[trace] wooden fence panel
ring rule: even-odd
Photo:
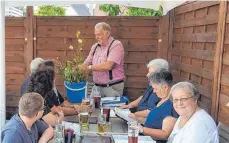
[[[11,116],[8,113],[13,112],[13,114],[16,110],[15,109],[18,105],[18,101],[20,97],[20,87],[25,77],[26,67],[25,62],[25,58],[24,48],[26,44],[24,39],[25,37],[25,29],[24,25],[25,19],[24,17],[20,18],[6,18],[6,40],[5,44],[6,48],[6,104],[7,116]]]
[[[125,73],[126,77],[125,90],[125,94],[129,95],[131,99],[135,99],[142,94],[147,84],[147,80],[146,76],[147,72],[146,64],[151,60],[157,58],[158,44],[159,22],[159,18],[151,17],[36,17],[36,34],[36,41],[34,46],[37,49],[34,49],[35,57],[41,57],[46,59],[50,59],[54,58],[59,57],[62,61],[71,60],[73,55],[72,51],[68,47],[71,45],[77,47],[77,43],[75,37],[76,32],[79,31],[81,32],[81,36],[85,41],[85,45],[83,49],[83,55],[85,59],[92,46],[96,41],[94,38],[94,25],[99,22],[104,21],[110,25],[112,29],[112,35],[114,38],[119,40],[123,43],[125,51]],[[63,82],[61,79],[57,79],[57,84],[62,90],[60,91],[64,94]],[[133,92],[129,89],[134,89],[135,92]]]
[[[174,9],[173,31],[172,44],[169,51],[170,67],[173,74],[176,82],[187,80],[191,81],[199,88],[201,95],[198,104],[208,112],[210,113],[211,109],[212,101],[212,92],[213,84],[212,86],[213,78],[213,68],[215,52],[215,47],[217,39],[217,27],[219,11],[219,2],[208,2],[196,1],[194,2],[190,2],[180,6]]]

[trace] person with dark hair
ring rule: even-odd
[[[169,92],[173,82],[173,77],[171,73],[166,69],[161,69],[157,71],[152,73],[149,77],[150,83],[152,84],[153,90],[159,98],[161,98],[160,102],[159,102],[153,110],[148,114],[144,127],[140,127],[140,132],[152,137],[153,139],[158,140],[166,141],[168,138],[172,130],[178,116],[173,107],[172,103],[169,99]]]
[[[55,77],[54,75],[53,86],[52,91],[51,91],[49,96],[50,96],[51,99],[50,99],[58,109],[63,111],[64,115],[68,116],[69,115],[75,115],[79,113],[80,106],[76,105],[72,106],[66,99],[65,101],[63,97],[58,90],[55,85]],[[46,60],[45,62],[40,65],[40,68],[53,68],[54,70],[55,66],[54,62],[50,60]]]
[[[53,134],[53,128],[41,120],[40,119],[42,116],[44,112],[44,100],[40,94],[32,92],[24,94],[25,95],[20,98],[18,108],[19,106],[19,114],[14,115],[9,122],[6,123],[3,128],[1,134],[1,142],[4,143],[14,143],[12,142],[21,143],[42,143],[47,142],[52,138]],[[41,135],[40,139],[39,135]]]
[[[38,93],[45,99],[45,103],[44,112],[42,119],[47,123],[51,125],[55,125],[56,124],[64,119],[64,115],[62,111],[57,108],[52,100],[54,95],[52,91],[54,82],[54,72],[53,68],[49,67],[40,67],[39,69],[32,73],[29,79],[28,85],[26,91],[27,92],[34,92]]]
[[[30,66],[31,75],[33,73],[40,67],[41,63],[42,63],[45,61],[41,58],[35,58],[35,59],[31,61]],[[31,76],[29,76],[25,78],[21,86],[20,91],[21,97],[25,92],[29,81],[29,77]]]

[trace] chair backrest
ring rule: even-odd
[[[220,122],[219,122],[218,126],[219,138],[219,143],[229,143],[229,127],[225,125]]]

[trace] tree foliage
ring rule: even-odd
[[[35,13],[35,15],[40,16],[65,16],[66,12],[66,9],[65,8],[61,6],[49,5],[45,5],[43,6],[39,6],[37,13]]]
[[[119,6],[119,5],[105,4],[101,5],[100,5],[99,9],[103,11],[108,13],[109,16],[116,16],[121,13]]]
[[[128,16],[163,16],[163,9],[160,5],[160,9],[158,10],[149,9],[145,8],[129,7],[125,7],[123,11],[122,12],[119,5],[105,4],[104,5],[100,5],[100,10],[101,10],[108,13],[109,16],[125,15]],[[126,8],[127,12],[125,14],[125,10]]]

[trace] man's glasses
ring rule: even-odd
[[[188,97],[184,98],[176,99],[171,98],[170,100],[174,103],[178,103],[179,100],[182,104],[183,103],[187,101],[191,98],[193,98],[193,96]]]

